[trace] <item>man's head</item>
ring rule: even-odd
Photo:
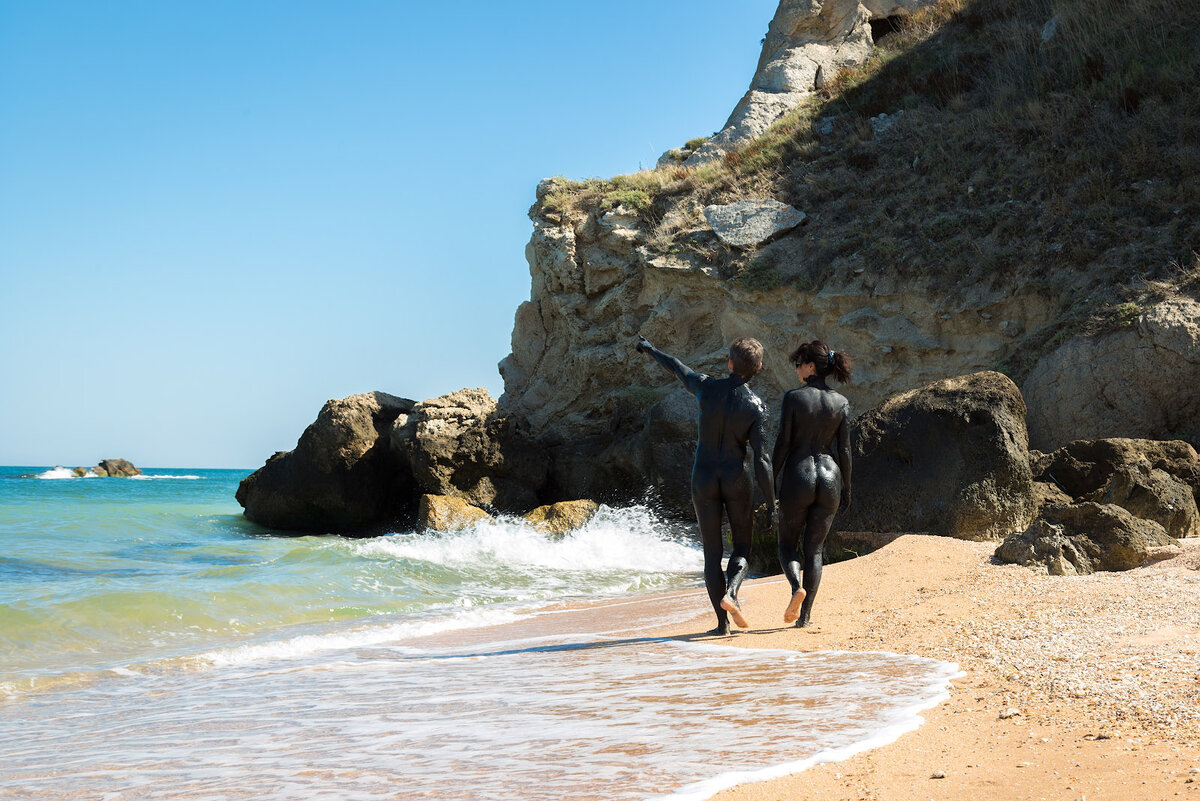
[[[764,349],[759,341],[750,337],[742,337],[732,343],[729,354],[729,365],[732,372],[746,379],[750,379],[761,369]]]

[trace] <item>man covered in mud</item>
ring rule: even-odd
[[[743,464],[748,443],[753,450],[755,478],[772,514],[772,529],[776,512],[770,460],[763,441],[768,412],[765,405],[746,383],[761,370],[764,349],[755,338],[738,338],[730,347],[727,378],[713,378],[696,372],[675,358],[655,348],[642,336],[636,346],[638,352],[647,353],[681,381],[697,399],[699,409],[697,442],[690,486],[703,546],[705,583],[719,625],[709,634],[729,635],[729,618],[742,629],[749,626],[740,609],[737,594],[748,568],[753,528],[753,490]],[[733,549],[725,573],[721,570],[723,511],[729,520]]]

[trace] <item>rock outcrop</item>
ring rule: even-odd
[[[526,521],[556,536],[562,536],[573,530],[579,529],[589,521],[599,509],[599,505],[593,501],[585,500],[565,501],[538,507],[523,515]]]
[[[1025,532],[1009,536],[996,550],[995,555],[998,561],[1029,566],[1044,566],[1053,575],[1087,574],[1098,571],[1123,571],[1179,553],[1178,543],[1157,523],[1137,518],[1119,506],[1086,502],[1078,504],[1046,507],[1042,517],[1033,522]]]
[[[518,419],[499,410],[495,401],[485,389],[464,389],[413,405],[409,412],[396,418],[390,432],[391,447],[405,462],[414,482],[424,493],[462,499],[472,505],[490,507],[507,512],[522,512],[536,505],[546,480],[548,463],[542,451],[528,439],[523,426]]]
[[[1049,454],[1038,454],[1032,463],[1039,482],[1049,482],[1066,501],[1092,501],[1120,506],[1137,517],[1160,523],[1172,537],[1180,538],[1200,535],[1200,511],[1195,500],[1200,489],[1200,457],[1187,442],[1117,438],[1088,441],[1075,441]]]
[[[804,222],[805,214],[795,208],[771,199],[746,199],[729,204],[707,206],[704,210],[704,216],[719,239],[730,246],[741,248],[750,248],[762,246]]]
[[[669,486],[694,447],[694,403],[685,397],[665,400],[680,389],[678,382],[632,348],[639,333],[699,371],[724,376],[729,343],[740,336],[756,336],[766,346],[764,369],[750,385],[772,409],[772,426],[777,425],[777,405],[796,380],[786,355],[802,341],[818,336],[860,360],[847,394],[856,409],[869,408],[896,392],[1000,363],[1054,320],[1054,305],[1034,291],[981,283],[948,288],[915,280],[902,283],[885,271],[827,270],[806,260],[807,225],[756,251],[749,270],[731,275],[693,249],[660,252],[650,245],[651,225],[622,207],[592,210],[584,216],[543,214],[540,203],[532,211],[534,232],[526,251],[532,279],[531,298],[516,310],[511,354],[499,364],[506,385],[500,407],[528,422],[530,434],[553,456],[550,499],[587,497],[610,502],[639,499],[652,487],[674,509],[690,509],[685,492]],[[699,241],[722,247],[698,211],[675,241]]]
[[[931,4],[932,0],[781,0],[764,41],[759,61],[748,91],[738,103],[720,131],[687,157],[687,165],[699,165],[756,139],[778,118],[801,103],[813,91],[826,85],[842,68],[864,62],[873,50],[872,21],[882,21]]]
[[[417,495],[409,472],[392,451],[389,440],[393,421],[414,408],[415,402],[380,392],[372,392],[326,402],[314,423],[306,428],[293,451],[275,453],[261,468],[242,481],[236,496],[247,518],[270,528],[308,532],[355,533],[411,516]]]
[[[72,470],[71,474],[76,477],[92,476],[103,477],[129,477],[143,474],[141,470],[125,459],[104,459],[96,466],[91,468],[77,467]]]
[[[852,437],[854,504],[836,521],[839,529],[880,532],[920,531],[970,540],[998,539],[1030,525],[1035,508],[1025,426],[1025,405],[1015,384],[1001,373],[985,372],[941,381],[899,395],[856,418]]]
[[[1157,439],[1183,439],[1200,443],[1200,394],[1194,390],[1200,383],[1200,303],[1184,298],[1164,302],[1142,312],[1123,328],[1098,335],[1073,337],[1039,361],[1021,387],[1030,407],[1029,426],[1031,445],[1044,450],[1066,444],[1072,440],[1127,436]]]
[[[422,494],[418,506],[416,525],[417,530],[429,530],[441,532],[457,531],[470,527],[479,522],[491,520],[492,516],[484,510],[472,505],[461,499],[437,495]]]
[[[1141,471],[1162,470],[1191,489],[1194,495],[1200,497],[1200,456],[1189,443],[1177,440],[1171,441],[1125,438],[1074,441],[1048,454],[1041,454],[1034,468],[1037,480],[1053,482],[1073,498],[1081,498],[1105,489],[1117,471],[1126,468],[1133,468]]]

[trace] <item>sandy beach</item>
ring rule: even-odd
[[[955,682],[950,700],[929,712],[924,725],[889,745],[778,780],[736,787],[714,796],[723,801],[802,799],[1152,799],[1200,796],[1200,541],[1185,541],[1182,556],[1127,572],[1075,577],[1046,576],[1022,567],[991,563],[995,545],[908,534],[870,555],[826,567],[810,631],[783,626],[781,616],[790,594],[782,577],[750,581],[742,591],[742,607],[753,628],[713,642],[758,648],[900,652],[957,662],[967,675]],[[690,637],[712,624],[699,602],[694,622],[653,633]]]

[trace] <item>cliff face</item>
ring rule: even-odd
[[[532,296],[517,309],[511,354],[499,365],[506,385],[501,406],[528,422],[531,433],[552,457],[549,497],[635,497],[648,483],[684,510],[694,411],[673,380],[632,348],[639,334],[701,371],[722,375],[730,340],[753,335],[766,345],[765,369],[751,385],[774,410],[795,380],[786,355],[800,342],[819,337],[856,360],[853,383],[844,390],[856,411],[866,411],[894,393],[979,370],[1001,370],[1022,386],[1029,408],[1033,445],[1046,450],[1085,436],[1200,437],[1200,410],[1174,389],[1199,380],[1200,342],[1190,321],[1200,277],[1200,205],[1192,189],[1200,178],[1200,102],[1185,88],[1200,77],[1200,7],[1167,0],[1136,8],[1105,0],[1053,7],[1041,0],[913,2],[910,20],[876,46],[881,55],[830,79],[814,66],[812,32],[833,36],[843,49],[861,40],[871,19],[903,6],[784,2],[773,22],[749,97],[769,87],[795,108],[768,126],[751,126],[750,140],[716,137],[724,155],[694,167],[669,159],[660,169],[604,181],[543,181],[531,214],[534,231],[527,249]],[[748,244],[715,230],[713,211],[749,199],[791,206],[807,215],[800,226]]]
[[[676,480],[665,488],[652,465],[669,449],[682,450],[674,459],[688,466],[695,408],[679,395],[677,384],[655,364],[633,350],[639,334],[701,371],[724,375],[729,342],[740,336],[756,336],[766,347],[765,365],[751,386],[776,411],[783,393],[797,384],[787,356],[800,342],[820,337],[858,361],[853,384],[846,390],[856,409],[863,412],[893,393],[946,377],[992,367],[1037,337],[1053,316],[1053,305],[1034,290],[1017,290],[1001,281],[956,287],[900,281],[888,274],[850,267],[824,276],[819,287],[804,291],[789,285],[760,289],[693,252],[661,252],[647,245],[647,224],[623,207],[548,220],[540,203],[533,208],[534,234],[526,251],[532,278],[532,298],[517,309],[511,353],[499,366],[506,384],[502,405],[528,421],[533,434],[555,450],[562,495],[593,497],[616,484],[640,488],[648,478],[680,506],[687,489]],[[809,269],[803,254],[812,232],[802,227],[764,247],[758,256],[796,271]],[[680,420],[675,436],[650,436],[650,429],[663,419]],[[711,231],[695,230],[690,236],[716,239]]]

